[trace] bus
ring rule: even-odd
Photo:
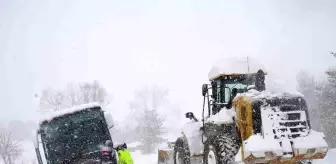
[[[113,122],[112,115],[102,110],[101,106],[97,103],[91,103],[77,106],[70,109],[66,109],[56,112],[40,121],[39,126],[36,132],[34,140],[35,149],[37,160],[39,164],[83,164],[87,163],[108,164],[117,164],[117,159],[116,154],[113,148],[110,144],[113,143],[110,131],[113,127]],[[42,149],[43,154],[40,153]]]

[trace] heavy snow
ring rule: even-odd
[[[264,65],[260,64],[257,59],[249,57],[238,57],[234,56],[236,57],[231,57],[220,59],[222,60],[217,60],[213,65],[208,75],[208,79],[212,79],[222,74],[239,74],[254,73],[261,69],[265,72],[266,72]]]
[[[281,125],[281,121],[286,119],[288,113],[300,113],[301,117],[300,116],[301,121],[307,120],[306,112],[302,111],[286,112],[287,113],[279,112],[281,108],[277,107],[265,107],[261,109],[261,117],[263,125],[263,133],[265,138],[275,138],[275,136],[277,136],[281,138],[287,138],[287,136],[293,134],[290,129],[291,128],[306,128],[306,126],[300,125],[298,125],[294,127],[287,127],[283,125]],[[308,130],[304,130],[304,131],[295,132],[301,134],[301,136],[305,136],[307,135],[309,131]],[[288,129],[284,132],[283,129]]]
[[[99,103],[93,102],[92,103],[84,104],[72,107],[72,108],[63,109],[58,111],[54,111],[50,113],[49,113],[41,119],[40,120],[40,124],[45,121],[49,121],[48,122],[57,117],[63,116],[64,115],[73,113],[90,108],[99,107],[100,107]]]
[[[184,134],[188,141],[188,143],[190,150],[191,155],[195,154],[197,155],[202,153],[204,148],[202,141],[202,134],[200,129],[202,126],[202,122],[199,122],[191,121],[187,123],[186,123],[182,129],[183,134]]]
[[[32,142],[30,142],[24,141],[26,142],[22,142],[23,154],[16,162],[18,164],[24,163],[27,164],[34,164],[36,161],[37,163],[34,147]],[[134,161],[134,164],[157,164],[158,157],[157,152],[150,154],[145,155],[138,151],[131,151],[131,154]],[[336,149],[330,149],[325,159],[313,161],[313,164],[332,164],[336,163]],[[241,148],[236,156],[236,161],[241,161],[241,154],[240,156]],[[128,143],[128,145],[137,145],[137,143]],[[260,142],[257,146],[262,145]],[[1,161],[0,159],[0,164],[2,164]]]
[[[303,99],[304,95],[303,94],[297,91],[293,91],[275,92],[267,90],[263,91],[260,92],[254,89],[250,89],[248,92],[242,93],[238,93],[234,99],[235,100],[241,97],[242,96],[250,97],[252,99],[258,99],[269,98],[273,98],[280,97],[278,98],[295,97],[302,97]]]
[[[244,152],[244,156],[247,157],[249,154],[249,152],[255,152],[252,154],[256,157],[265,157],[264,152],[271,151],[277,154],[277,155],[281,155],[283,154],[283,150],[279,143],[279,141],[274,139],[268,139],[264,138],[260,135],[256,134],[257,135],[253,135],[247,139],[244,143],[245,146],[243,147],[245,148]]]
[[[37,159],[35,153],[34,147],[32,142],[30,142],[24,141],[26,142],[22,142],[23,154],[16,162],[18,164],[23,164],[21,163],[28,164],[33,164],[37,163]],[[134,164],[157,164],[158,157],[157,152],[156,152],[152,154],[143,154],[139,151],[135,150],[136,151],[131,151],[131,154],[134,161]],[[128,143],[128,145],[137,145],[137,143]],[[0,159],[0,164],[2,164],[1,161]],[[42,151],[41,153],[43,153]]]
[[[244,143],[244,157],[247,157],[252,152],[253,156],[258,157],[265,157],[264,151],[265,152],[271,151],[273,152],[280,156],[282,156],[284,151],[285,152],[291,152],[293,151],[291,146],[290,141],[285,139],[281,140],[282,144],[280,147],[279,140],[267,138],[263,138],[261,135],[257,134],[253,135],[247,139]],[[306,137],[298,138],[294,140],[293,148],[325,148],[327,145],[323,139],[321,138],[323,134],[313,131]],[[331,161],[336,162],[336,159],[331,156],[330,154],[336,155],[336,153],[335,149],[330,149],[326,158],[322,160],[315,160],[319,162],[319,163],[323,161]],[[241,147],[235,158],[236,162],[241,162],[242,160]]]
[[[215,114],[216,115],[212,115],[205,121],[207,122],[211,122],[215,124],[221,125],[222,124],[226,124],[233,123],[233,118],[235,115],[235,110],[234,108],[228,109],[224,107],[224,108],[220,110],[221,111]]]
[[[289,139],[283,139],[282,142],[282,148],[283,152],[290,153],[294,152],[293,151],[291,144]],[[293,157],[293,154],[287,154],[282,157],[289,158]]]
[[[294,139],[293,142],[293,147],[296,148],[312,148],[310,147],[319,148],[324,148],[328,147],[328,146],[324,138],[325,137],[323,133],[314,131],[315,130],[310,130],[310,132],[308,136]]]
[[[284,134],[286,137],[286,132],[278,131],[275,129],[284,128],[278,123],[285,117],[278,107],[265,106],[261,108],[261,116],[263,124],[263,137],[259,134],[251,136],[248,140],[244,141],[245,147],[244,153],[245,157],[249,155],[248,153],[253,152],[253,155],[257,157],[261,157],[265,156],[263,152],[272,151],[282,156],[282,152],[292,152],[293,150],[290,141],[293,141],[293,148],[326,148],[327,144],[324,138],[324,134],[313,130],[308,130],[300,132],[304,137],[297,138],[293,139],[287,139],[287,137],[282,138],[278,139],[274,139],[274,135],[280,136]],[[297,92],[285,93],[287,92],[279,93],[274,93],[267,91],[259,92],[255,90],[251,90],[246,93],[239,94],[234,98],[237,99],[244,95],[248,96],[252,99],[275,98],[280,97],[280,98],[293,97],[304,97],[301,93]],[[300,113],[301,117],[300,116],[301,121],[307,120],[306,112],[302,111],[294,111],[286,113]],[[236,156],[236,160],[239,161],[241,160],[241,151]],[[304,125],[298,125],[297,128],[303,126]],[[274,128],[276,131],[276,133],[273,132]],[[282,145],[278,144],[282,141]]]

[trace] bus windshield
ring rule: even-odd
[[[65,116],[55,119],[50,122],[43,125],[44,133],[42,133],[42,140],[46,155],[49,160],[57,163],[72,159],[76,156],[94,152],[99,151],[101,145],[102,147],[106,140],[110,140],[109,132],[105,121],[103,115],[102,111],[96,110],[86,110],[78,113],[73,114]]]

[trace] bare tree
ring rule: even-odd
[[[14,164],[15,160],[19,157],[21,156],[22,152],[21,146],[17,141],[13,139],[11,132],[7,129],[0,129],[0,155],[4,163],[5,164]]]
[[[144,110],[143,113],[137,121],[137,127],[136,132],[138,139],[141,143],[140,147],[143,153],[147,154],[150,153],[154,152],[155,149],[157,145],[166,140],[164,140],[161,135],[165,133],[163,127],[163,118],[159,116],[158,112],[155,110]]]
[[[169,93],[167,89],[164,89],[154,85],[155,86],[146,86],[139,90],[135,91],[134,96],[134,100],[130,102],[130,107],[133,111],[134,112],[138,112],[138,111],[142,112],[145,110],[159,110],[163,105],[167,105],[168,101],[168,93]],[[141,110],[138,109],[140,108]]]
[[[324,132],[326,136],[326,139],[330,147],[336,147],[336,133],[335,135],[336,128],[335,124],[336,108],[336,99],[335,101],[336,93],[336,69],[330,69],[325,72],[328,78],[327,82],[324,80],[318,83],[312,76],[307,73],[300,73],[298,77],[299,89],[305,96],[309,109],[311,120],[312,126],[318,130]]]
[[[109,103],[108,99],[107,98],[108,95],[106,89],[102,87],[100,83],[98,81],[94,81],[91,83],[85,83],[79,84],[79,93],[81,93],[77,95],[80,97],[76,98],[82,102],[80,103],[98,102],[102,105],[108,105]]]
[[[154,151],[156,146],[165,140],[161,137],[165,132],[163,125],[164,118],[158,113],[159,108],[163,106],[167,100],[168,91],[164,89],[160,88],[156,86],[151,87],[145,87],[140,90],[136,91],[134,99],[130,104],[130,106],[133,111],[132,113],[137,125],[136,128],[136,133],[137,139],[141,144],[141,149],[143,153],[150,153]]]
[[[319,103],[321,110],[320,114],[323,130],[323,131],[326,135],[326,138],[330,147],[336,147],[336,132],[335,134],[336,128],[335,124],[336,110],[336,98],[335,100],[336,94],[336,67],[329,69],[325,72],[328,78],[327,82],[323,85],[322,89],[322,93],[320,99],[320,103]],[[336,59],[336,55],[334,54],[334,55]]]
[[[310,74],[308,72],[300,71],[297,76],[298,88],[298,89],[305,97],[306,102],[308,107],[308,110],[310,114],[310,119],[312,127],[316,130],[321,130],[321,126],[320,119],[318,116],[320,112],[319,109],[319,103],[320,99],[319,98],[321,94],[321,87],[316,79]]]
[[[65,107],[65,103],[64,105],[65,99],[66,98],[64,94],[65,93],[63,93],[59,91],[55,91],[49,88],[46,89],[42,91],[42,95],[40,98],[40,109],[45,110],[54,109],[52,110],[57,111]]]
[[[49,88],[45,89],[42,93],[41,97],[40,98],[40,108],[42,111],[46,111],[50,110],[57,111],[64,108],[74,107],[72,106],[93,102],[97,102],[104,106],[108,105],[110,102],[108,98],[108,94],[106,89],[97,81],[93,81],[92,83],[86,82],[78,84],[68,84],[68,85],[65,90],[55,91]]]
[[[68,103],[70,107],[79,104],[78,95],[77,97],[76,89],[74,85],[75,84],[68,84],[67,89],[66,87],[67,95],[68,97],[67,98],[68,100],[67,105]]]

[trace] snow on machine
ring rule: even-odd
[[[266,74],[258,63],[253,63],[249,60],[243,59],[232,59],[224,61],[213,67],[209,74],[211,85],[205,84],[202,87],[202,95],[204,96],[202,120],[197,119],[191,111],[185,114],[191,121],[184,125],[182,131],[182,136],[165,149],[160,149],[158,163],[163,164],[173,163],[176,164],[189,164],[193,163],[214,164],[249,163],[295,163],[324,158],[328,151],[328,147],[323,133],[312,130],[310,124],[309,115],[304,97],[298,93],[291,93],[287,92],[279,93],[274,93],[266,91],[265,78]]]
[[[34,144],[38,162],[40,164],[78,164],[117,164],[117,156],[113,147],[112,137],[109,130],[113,127],[113,123],[112,116],[108,113],[102,110],[98,102],[76,106],[70,109],[66,109],[58,111],[47,117],[42,119],[35,134]],[[43,153],[41,154],[41,149]]]

